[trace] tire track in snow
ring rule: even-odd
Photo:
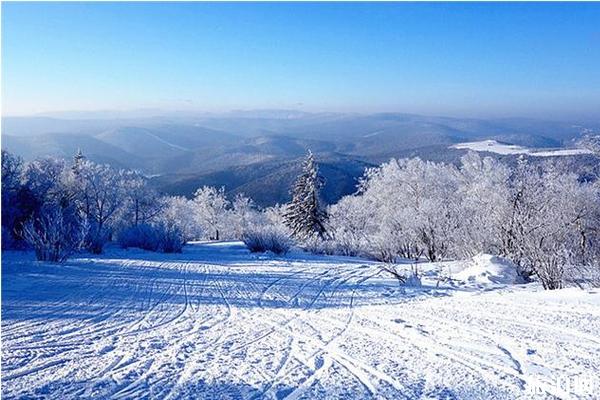
[[[283,373],[287,365],[291,358],[293,351],[295,339],[294,337],[290,337],[289,345],[284,354],[283,360],[275,371],[273,378],[271,380],[261,392],[258,397],[269,394],[273,386],[284,376]],[[295,299],[297,300],[299,295],[305,288],[316,281],[321,281],[322,276],[330,274],[330,270],[325,271],[304,283],[288,301],[288,303],[292,303]],[[307,306],[304,306],[304,311],[315,303],[318,296],[320,296],[324,289],[322,286],[317,294]],[[290,318],[279,326],[285,327],[300,317],[297,313],[294,317]],[[298,274],[297,272],[289,275],[290,278]],[[272,328],[269,334],[275,332],[276,328]],[[332,281],[328,281],[324,286],[330,285]],[[261,308],[265,308],[261,304]],[[306,271],[305,268],[302,272]]]
[[[144,389],[149,390],[145,383],[152,374],[157,372],[165,367],[156,357],[163,351],[167,351],[161,347],[152,351],[145,356],[150,357],[151,364],[144,364],[142,368],[136,366],[140,364],[135,362],[135,358],[131,358],[123,363],[124,354],[117,356],[116,362],[113,362],[110,367],[104,370],[91,382],[88,391],[96,384],[105,381],[107,377],[126,367],[129,371],[127,374],[133,373],[138,375],[137,379],[129,382],[125,381],[119,384],[116,389],[112,392],[111,397],[117,398],[122,397],[134,397],[147,396],[147,393],[141,393]],[[154,338],[161,337],[166,326],[170,326],[172,333],[176,333],[175,326],[179,323],[183,323],[180,319],[189,309],[189,300],[187,292],[187,274],[191,263],[180,263],[176,265],[170,265],[169,270],[176,266],[176,270],[182,272],[177,279],[178,283],[174,293],[169,293],[161,295],[155,303],[148,301],[149,311],[151,311],[183,291],[183,306],[174,315],[169,318],[164,318],[160,319],[158,324],[151,325],[134,331],[130,330],[119,336],[119,338],[127,338],[135,335],[139,336],[143,336],[143,341],[152,343]],[[168,283],[170,289],[176,283],[172,281]],[[179,343],[175,341],[175,346]],[[146,320],[143,317],[141,321]],[[157,343],[161,344],[162,340]]]
[[[37,320],[16,320],[19,325],[7,324],[11,333],[22,333],[22,337],[2,334],[10,370],[3,366],[3,397],[38,397],[53,389],[52,397],[149,398],[168,398],[217,395],[295,398],[338,394],[330,391],[341,378],[352,394],[376,398],[413,395],[419,396],[423,381],[408,385],[394,373],[403,371],[394,357],[412,352],[421,360],[409,365],[450,367],[453,374],[464,374],[493,394],[506,388],[515,394],[524,393],[519,382],[527,382],[530,362],[521,343],[504,340],[510,326],[531,335],[551,324],[536,327],[520,319],[512,325],[501,320],[501,332],[467,324],[456,315],[442,313],[452,303],[423,301],[422,306],[433,311],[422,316],[407,305],[388,305],[406,313],[406,320],[414,328],[405,328],[393,321],[393,312],[377,307],[373,316],[359,306],[372,304],[370,294],[362,296],[360,284],[372,270],[362,270],[354,265],[338,268],[327,262],[304,268],[299,264],[284,266],[268,261],[244,265],[237,257],[233,265],[190,261],[161,262],[137,260],[132,262],[107,260],[108,267],[93,271],[92,261],[86,265],[92,273],[80,273],[66,284],[56,279],[57,287],[80,287],[55,303],[54,311],[76,312],[78,301],[91,315],[81,315],[82,324],[44,323]],[[564,350],[580,341],[585,349],[597,346],[576,329],[558,326],[548,334],[569,339]],[[555,372],[562,367],[583,367],[585,358],[571,361],[558,359],[541,366]],[[83,279],[90,280],[97,276],[101,280],[90,287],[106,289],[93,295],[84,291]],[[382,343],[389,345],[391,352],[375,348],[376,357],[360,346]],[[65,380],[69,384],[56,388],[42,385],[55,379]],[[25,341],[42,332],[48,335],[29,347]],[[452,333],[462,330],[464,343],[452,343]],[[237,386],[231,389],[221,382],[233,382]],[[19,308],[10,311],[18,316]],[[482,317],[476,324],[486,323]],[[440,327],[435,333],[430,327]],[[399,354],[394,348],[404,348]],[[203,270],[204,274],[191,274]]]
[[[538,374],[534,375],[530,371],[533,369],[528,365],[533,364],[526,355],[529,352],[514,338],[499,334],[488,329],[480,327],[480,324],[466,324],[451,319],[434,316],[430,313],[420,313],[417,317],[420,323],[424,323],[428,321],[434,326],[438,328],[441,326],[449,326],[449,330],[456,332],[461,332],[461,336],[468,332],[473,337],[478,338],[485,337],[503,354],[507,357],[520,378],[525,382],[525,385],[535,386],[539,387],[551,395],[560,397],[569,396],[563,391],[547,378]],[[535,364],[551,370],[556,370],[558,367],[548,365],[538,360]],[[452,349],[453,343],[444,340],[440,343]],[[562,328],[548,325],[548,330],[562,331]],[[498,319],[510,323],[513,321],[500,318]],[[563,371],[568,374],[574,371]],[[402,314],[405,319],[407,314]],[[540,325],[534,323],[536,327]],[[502,367],[502,371],[507,372]]]
[[[370,394],[377,395],[377,389],[368,376],[369,374],[389,383],[396,388],[402,388],[404,387],[389,376],[335,349],[334,344],[348,330],[354,314],[353,307],[355,293],[358,289],[359,285],[379,273],[377,272],[368,276],[360,278],[353,286],[352,292],[349,305],[349,315],[342,329],[328,341],[322,341],[303,335],[286,330],[286,332],[291,333],[296,340],[300,339],[318,348],[317,352],[310,354],[307,359],[303,355],[295,354],[296,358],[303,362],[306,366],[310,367],[309,359],[313,360],[312,364],[318,366],[309,377],[304,380],[300,386],[286,396],[286,399],[294,399],[300,396],[319,380],[321,373],[329,368],[334,361],[344,368],[352,375],[356,377],[359,383],[365,387]],[[358,275],[362,275],[362,270],[353,271],[341,280],[332,292],[331,298],[333,298],[335,291],[341,286]],[[265,395],[274,396],[272,389],[277,382],[273,381],[270,385],[268,390],[264,392]],[[280,330],[286,327],[281,325]],[[318,296],[324,291],[320,291]],[[327,364],[327,368],[323,367]]]

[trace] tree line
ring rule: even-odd
[[[394,160],[367,170],[359,182],[356,193],[344,197],[335,204],[325,207],[318,194],[324,183],[313,155],[309,152],[294,186],[289,204],[260,209],[247,197],[239,195],[232,199],[226,196],[223,188],[200,187],[192,199],[161,195],[149,186],[147,179],[139,172],[116,169],[89,161],[79,152],[71,162],[47,157],[27,163],[3,150],[2,155],[2,248],[33,248],[40,260],[63,261],[76,251],[102,252],[106,243],[113,241],[123,247],[137,247],[152,251],[179,252],[186,241],[200,239],[242,239],[250,250],[284,253],[294,244],[312,252],[368,257],[388,263],[404,258],[437,261],[469,257],[482,252],[503,256],[513,261],[523,277],[536,276],[548,290],[569,284],[600,283],[600,184],[598,169],[574,175],[557,162],[533,163],[522,157],[513,167],[473,152],[463,156],[459,165],[429,162],[418,158]]]
[[[63,261],[73,253],[84,250],[97,254],[101,253],[107,243],[113,241],[124,247],[139,247],[147,250],[167,252],[179,252],[186,241],[197,239],[239,239],[248,225],[257,223],[260,216],[254,206],[252,200],[241,195],[231,200],[227,199],[223,188],[203,187],[198,189],[192,200],[182,197],[161,195],[148,184],[148,179],[138,172],[119,169],[89,161],[79,152],[71,162],[54,158],[41,158],[28,163],[6,151],[2,151],[2,249],[33,248],[40,260],[53,261]]]

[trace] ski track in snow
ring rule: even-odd
[[[427,398],[533,398],[529,388],[537,384],[540,398],[593,398],[593,394],[568,392],[554,384],[558,377],[583,375],[596,376],[600,370],[600,314],[595,293],[576,301],[552,301],[523,285],[482,290],[465,287],[400,288],[373,263],[358,259],[295,254],[285,258],[251,255],[239,244],[189,244],[183,254],[165,255],[112,249],[100,258],[78,258],[59,266],[35,262],[20,253],[3,255],[2,294],[2,398],[72,398],[151,399],[207,398],[255,399],[372,398],[406,399]]]

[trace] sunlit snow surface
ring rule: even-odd
[[[196,244],[186,246],[182,255],[164,255],[132,250],[109,249],[103,257],[82,256],[63,265],[36,263],[30,253],[4,252],[2,268],[2,398],[225,398],[229,399],[430,398],[507,399],[557,396],[563,398],[592,398],[600,391],[600,293],[571,289],[544,293],[537,284],[515,285],[510,265],[492,256],[480,255],[469,261],[420,265],[424,280],[422,288],[403,288],[381,271],[378,264],[359,259],[313,256],[299,252],[283,257],[252,255],[240,243]]]
[[[561,149],[537,151],[526,148],[521,146],[501,143],[494,140],[485,140],[481,141],[460,143],[450,146],[451,148],[469,150],[480,152],[488,152],[505,155],[514,154],[526,154],[532,156],[541,157],[564,156],[569,156],[587,154],[591,154],[591,151],[584,149]]]

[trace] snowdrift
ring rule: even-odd
[[[466,282],[487,285],[506,285],[524,283],[522,279],[518,274],[516,265],[508,260],[497,256],[486,254],[480,254],[473,257],[472,259],[465,263],[466,267],[461,271],[452,275],[453,279]]]

